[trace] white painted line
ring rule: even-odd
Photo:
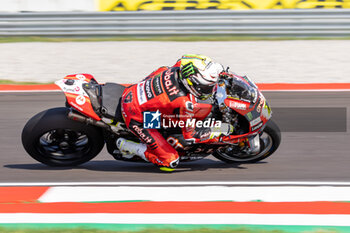
[[[350,90],[350,89],[318,89],[314,90],[260,90],[263,92],[349,92]],[[24,92],[22,93],[33,92],[41,92],[45,93],[46,92],[63,92],[60,90],[0,90],[0,93],[19,93]]]
[[[259,91],[266,92],[349,92],[350,90],[350,89],[309,89],[311,90],[305,89],[301,90],[295,89],[297,90],[261,90]]]
[[[39,92],[63,92],[60,90],[0,90],[0,93],[20,93],[24,92],[22,93]]]
[[[299,214],[106,214],[102,213],[92,214],[42,214],[20,213],[14,213],[12,214],[0,214],[0,223],[85,223],[94,223],[117,224],[233,224],[278,225],[298,225],[333,226],[350,226],[350,215],[321,215]]]
[[[227,186],[275,186],[288,186],[292,185],[299,186],[350,186],[350,182],[326,181],[327,182],[311,181],[305,181],[307,182],[299,181],[262,181],[264,182],[256,181],[194,181],[189,181],[191,182],[183,181],[179,181],[175,182],[6,182],[0,183],[0,186],[191,186],[195,185],[208,186],[214,185]]]
[[[192,201],[196,202],[207,201],[226,201],[247,202],[260,200],[266,202],[303,202],[326,201],[350,201],[350,187],[299,187],[295,186],[281,187],[272,186],[262,187],[238,187],[216,186],[158,187],[124,187],[52,187],[41,196],[38,200],[43,203],[60,202],[91,202],[114,201],[133,201],[137,200],[156,201],[160,202],[165,201]]]

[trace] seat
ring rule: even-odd
[[[119,121],[123,121],[121,110],[121,99],[123,92],[124,91],[126,87],[122,85],[114,83],[107,83],[103,85],[101,85],[101,111],[102,115],[108,118],[113,119]]]

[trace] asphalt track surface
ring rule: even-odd
[[[335,115],[330,111],[320,114],[325,125],[345,121],[340,125],[345,129],[332,132],[326,128],[324,132],[318,132],[310,126],[310,122],[317,122],[317,117],[310,114],[310,119],[303,119],[291,113],[287,115],[285,111],[275,111],[274,117],[286,132],[282,132],[282,144],[276,153],[264,161],[254,164],[227,164],[217,160],[211,156],[201,160],[188,163],[182,163],[174,173],[168,174],[161,173],[151,164],[123,162],[114,160],[105,149],[93,160],[77,167],[61,168],[54,168],[43,165],[31,158],[23,149],[20,137],[22,129],[28,119],[37,113],[48,108],[64,106],[64,97],[62,92],[47,92],[45,93],[0,93],[0,127],[1,131],[0,142],[0,182],[110,182],[133,181],[280,181],[350,181],[350,143],[349,124],[345,125],[350,119],[349,109],[350,105],[350,92],[263,92],[271,105],[273,110],[286,107],[307,109],[311,107],[324,108],[335,107],[342,108],[345,115],[339,118],[339,112]],[[295,125],[298,132],[291,132]]]

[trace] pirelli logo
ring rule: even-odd
[[[99,8],[100,11],[133,11],[148,10],[152,11],[163,10],[204,10],[213,9],[238,10],[261,9],[299,9],[322,8],[326,8],[330,9],[335,8],[350,8],[350,0],[156,0],[152,1],[142,0],[98,0]]]

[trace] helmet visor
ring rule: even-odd
[[[196,77],[196,75],[191,75],[188,79],[190,87],[190,88],[196,92],[198,97],[208,97],[213,94],[215,90],[216,82],[209,82],[203,83],[199,81]]]

